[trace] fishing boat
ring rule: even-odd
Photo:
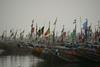
[[[85,59],[90,61],[93,62],[100,62],[100,45],[95,45],[90,43],[90,44],[83,45],[85,46],[78,51],[80,53],[81,57],[85,58]]]
[[[80,61],[78,57],[79,56],[77,52],[77,49],[75,48],[70,48],[62,46],[57,46],[53,48],[52,47],[51,51],[53,55],[57,56],[62,59],[69,62],[79,62]]]

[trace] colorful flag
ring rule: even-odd
[[[47,30],[44,35],[46,36],[50,34],[50,20],[49,22],[49,26]]]

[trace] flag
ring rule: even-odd
[[[44,35],[47,36],[49,33],[50,35],[50,20],[49,22],[49,26],[47,30]]]
[[[56,25],[57,19],[56,17],[54,24],[55,25]]]
[[[71,34],[72,39],[75,39],[76,35],[76,31],[74,29],[73,32]]]
[[[40,31],[41,33],[41,29],[39,29],[37,33],[38,37],[39,36],[41,35]]]
[[[83,24],[83,28],[85,31],[85,38],[87,41],[88,35],[88,19],[86,19],[86,20]]]
[[[50,35],[50,29],[49,27],[45,33],[45,35],[46,37],[49,33]]]
[[[41,34],[45,33],[44,32],[44,25],[41,29]]]
[[[39,35],[37,36],[41,36],[44,32],[44,25],[42,28],[38,30],[37,34]]]
[[[86,18],[86,20],[83,24],[83,29],[86,30],[87,30],[88,26],[87,28],[88,24],[88,20]]]
[[[61,31],[61,42],[63,42],[66,36],[66,32],[64,32],[64,24],[63,27]]]

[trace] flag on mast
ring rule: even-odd
[[[86,20],[83,24],[83,29],[86,30],[87,30],[88,26],[88,19],[86,19]]]
[[[43,27],[39,29],[37,33],[39,37],[40,36],[44,33],[44,25]]]
[[[44,25],[41,29],[41,34],[45,33],[44,32]]]
[[[37,33],[38,36],[42,35],[40,33],[41,28],[40,30],[40,27]]]
[[[45,36],[49,35],[50,33],[50,20],[49,22],[49,26],[46,32],[45,31]]]
[[[87,42],[88,30],[88,19],[86,19],[86,20],[83,24],[83,28],[85,32],[85,38]]]

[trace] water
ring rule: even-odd
[[[0,59],[0,67],[37,67],[37,66],[39,62],[43,62],[43,60],[33,56],[1,56]]]
[[[56,63],[48,62],[40,58],[36,57],[32,55],[29,55],[25,56],[0,56],[0,67],[100,67],[100,65],[97,63],[66,63],[68,62],[62,63]]]

